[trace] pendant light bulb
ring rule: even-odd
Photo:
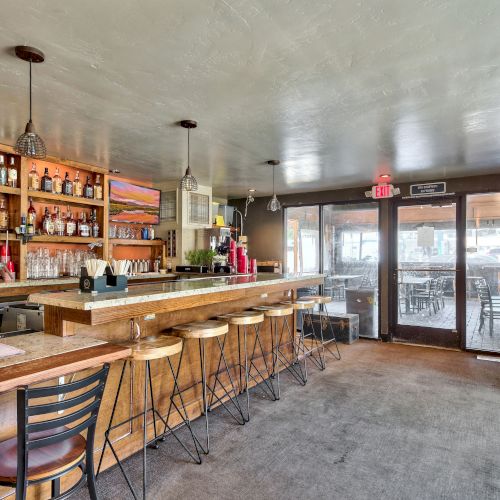
[[[190,129],[197,127],[197,122],[192,120],[184,120],[179,123],[182,127],[187,129],[188,133],[188,139],[187,143],[188,149],[188,165],[185,174],[182,178],[180,182],[180,189],[183,191],[198,191],[198,184],[196,178],[192,175],[190,165]]]
[[[273,170],[273,194],[267,205],[267,210],[273,212],[279,211],[281,209],[281,205],[278,199],[277,198],[275,191],[275,166],[276,166],[280,164],[279,160],[271,160],[267,162],[267,163],[272,166]]]
[[[44,61],[44,54],[39,50],[35,48],[26,46],[17,46],[15,50],[17,57],[29,62],[29,120],[25,128],[25,132],[18,137],[14,148],[15,152],[23,156],[38,159],[44,159],[46,156],[46,147],[42,138],[35,132],[35,128],[32,119],[32,63],[40,63]]]

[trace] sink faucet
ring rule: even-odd
[[[242,212],[235,208],[234,210],[235,214],[235,229],[237,229],[237,216],[239,213],[240,219],[240,225],[241,231],[239,235],[242,236],[243,234],[243,217]]]

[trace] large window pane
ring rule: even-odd
[[[466,347],[470,349],[500,352],[500,288],[499,284],[500,266],[500,193],[491,193],[467,196],[466,255]]]
[[[374,338],[378,337],[378,273],[379,241],[378,222],[378,203],[360,203],[341,205],[324,205],[323,210],[323,264],[324,272],[328,275],[325,279],[325,293],[331,295],[333,299],[331,310],[337,315],[352,314],[359,314],[359,332],[361,336]]]
[[[319,255],[320,244],[319,217],[319,206],[304,206],[302,207],[293,207],[287,208],[285,213],[286,223],[287,248],[286,255],[286,269],[288,273],[301,272],[318,272],[320,268]]]

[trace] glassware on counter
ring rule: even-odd
[[[38,279],[57,278],[64,276],[79,277],[81,272],[81,268],[86,260],[96,258],[95,252],[86,250],[78,250],[74,251],[66,249],[62,250],[51,251],[47,248],[39,248],[35,251],[31,251],[27,253],[26,261],[27,267],[27,279]]]

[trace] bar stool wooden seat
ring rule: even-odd
[[[341,356],[339,348],[333,328],[329,311],[326,305],[331,303],[333,299],[329,296],[319,295],[306,296],[308,300],[313,300],[319,307],[319,317],[321,340],[324,349],[332,355],[335,359],[340,360]],[[329,327],[331,338],[325,340],[323,332]],[[331,350],[329,344],[334,343],[337,353]]]
[[[224,315],[218,318],[237,327],[238,349],[239,387],[240,394],[246,392],[246,421],[250,421],[249,382],[250,378],[255,382],[257,387],[262,391],[265,397],[275,401],[277,398],[271,379],[273,375],[272,370],[272,359],[268,362],[267,357],[269,353],[265,351],[260,333],[260,327],[264,320],[264,312],[253,310],[245,310]],[[252,330],[255,336],[251,350],[248,349],[248,340],[249,334]],[[256,363],[259,358],[263,360],[266,376]],[[243,350],[244,362],[243,364],[241,358],[242,352],[242,346],[241,337],[243,337]],[[245,384],[241,381],[244,373]],[[219,358],[219,368],[221,361]]]
[[[230,329],[227,321],[213,320],[204,320],[178,325],[173,328],[171,334],[187,340],[194,339],[198,340],[203,404],[203,413],[205,420],[206,443],[203,447],[198,438],[195,438],[203,453],[208,454],[210,449],[210,442],[208,412],[211,408],[214,398],[239,425],[245,425],[245,416],[237,398],[238,392],[231,375],[225,354],[226,335]],[[206,351],[206,342],[211,339],[215,339],[220,354],[218,370],[213,374],[207,374]],[[219,376],[223,373],[227,375],[229,383],[225,385]],[[178,370],[180,370],[185,344],[183,344]],[[212,386],[207,382],[210,375],[215,379]],[[181,389],[174,395],[181,397],[183,390]],[[218,396],[217,385],[222,394]],[[208,391],[210,395],[210,404],[208,398]]]
[[[312,319],[312,313],[317,302],[310,296],[303,296],[286,303],[292,305],[297,315],[300,319],[301,328],[300,335],[301,342],[297,344],[303,348],[302,354],[310,358],[320,370],[324,370],[326,367],[324,360],[324,346],[322,340],[322,332],[316,333]],[[309,341],[306,348],[306,339],[311,340]],[[305,333],[308,326],[309,333]]]
[[[25,499],[28,485],[51,481],[51,498],[66,498],[78,489],[86,480],[91,500],[97,499],[93,461],[95,428],[99,409],[110,365],[106,364],[101,370],[79,381],[47,387],[35,388],[22,387],[17,390],[17,408],[18,420],[17,436],[0,443],[0,485],[16,487],[16,499]],[[80,467],[82,473],[78,482],[61,495],[60,488],[60,477]],[[86,439],[81,433],[87,430]],[[54,396],[58,396],[58,400],[53,401]]]
[[[106,449],[109,446],[133,496],[137,499],[137,494],[121,462],[110,438],[110,433],[115,429],[138,418],[143,418],[143,473],[142,498],[146,500],[147,476],[147,447],[158,449],[158,442],[164,440],[167,432],[173,435],[192,459],[199,464],[201,460],[197,443],[188,418],[184,403],[176,409],[182,420],[183,424],[187,425],[190,431],[195,450],[194,455],[168,424],[171,408],[170,406],[166,419],[159,413],[155,406],[153,392],[153,388],[150,365],[151,361],[166,359],[174,381],[173,394],[178,386],[177,373],[174,369],[170,358],[182,352],[183,344],[182,339],[175,336],[160,335],[156,337],[145,337],[123,343],[132,350],[131,355],[124,361],[110,418],[108,428],[105,432],[105,440],[98,467],[97,476],[99,474]],[[128,364],[132,374],[132,367],[135,362],[145,362],[144,378],[143,411],[120,422],[113,424],[114,417],[117,407],[126,368]],[[147,416],[151,411],[153,419],[154,438],[149,442],[147,432]],[[157,427],[157,417],[164,425],[163,433],[159,434]],[[150,394],[151,405],[148,409],[148,389]]]
[[[292,303],[279,303],[259,306],[252,308],[257,311],[263,312],[265,317],[269,319],[272,342],[273,359],[272,368],[272,377],[276,382],[276,390],[275,388],[276,399],[280,399],[280,374],[279,365],[286,369],[301,385],[305,385],[307,381],[307,375],[299,360],[299,351],[295,337],[291,329],[287,318],[295,313]],[[287,353],[285,349],[287,346],[291,349],[291,353]]]

